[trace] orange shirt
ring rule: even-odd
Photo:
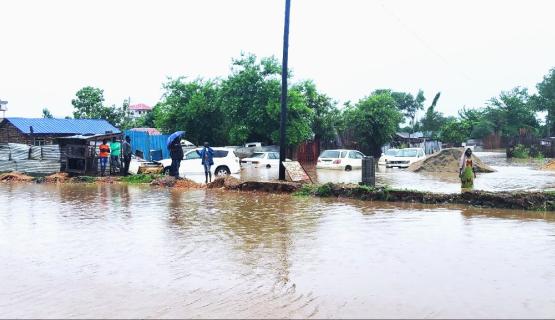
[[[99,152],[100,150],[99,157],[105,158],[103,157],[109,157],[110,151],[110,147],[106,144],[101,144],[99,147]]]

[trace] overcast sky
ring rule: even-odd
[[[103,88],[107,104],[120,104],[128,96],[133,103],[155,104],[162,94],[161,85],[168,76],[225,77],[229,72],[231,58],[239,56],[242,51],[262,56],[275,55],[281,59],[283,32],[284,0],[120,1],[0,1],[0,99],[9,101],[7,116],[40,117],[43,106],[49,108],[57,118],[72,114],[71,100],[78,89],[88,85]],[[555,1],[483,1],[452,1],[292,0],[289,61],[295,80],[312,79],[321,90],[340,102],[356,101],[379,87],[415,93],[421,88],[425,91],[428,105],[437,91],[443,92],[438,107],[445,114],[454,114],[462,106],[479,107],[502,90],[523,86],[532,89],[555,64]]]

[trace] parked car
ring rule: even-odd
[[[407,168],[413,163],[423,159],[426,157],[424,150],[421,148],[405,148],[403,149],[399,149],[396,156],[389,158],[386,162],[386,167],[389,168],[397,167],[400,168]]]
[[[338,150],[324,150],[318,158],[316,168],[325,169],[343,169],[347,171],[358,168],[362,168],[362,158],[366,156],[360,152],[356,150],[336,149]]]
[[[389,149],[382,153],[382,154],[378,161],[378,165],[385,166],[386,164],[387,159],[391,159],[391,158],[396,156],[398,152],[398,149]]]
[[[235,154],[233,149],[227,148],[214,147],[214,158],[213,156],[214,164],[211,168],[213,176],[222,176],[240,173],[240,168],[239,159]],[[190,174],[204,174],[204,169],[201,163],[201,159],[196,151],[203,148],[196,148],[185,153],[179,169],[179,176],[183,177]],[[164,167],[164,173],[168,174],[170,169],[171,159],[166,159],[159,161]]]
[[[279,152],[255,152],[249,157],[241,160],[241,165],[260,167],[267,167],[265,168],[278,167],[279,163],[280,156]]]
[[[260,142],[250,142],[245,144],[245,147],[250,148],[258,147],[262,147],[262,143]]]

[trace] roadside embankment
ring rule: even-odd
[[[371,201],[403,202],[429,204],[450,204],[469,205],[478,207],[508,209],[543,211],[555,211],[555,192],[546,191],[540,192],[494,192],[476,191],[448,194],[396,189],[385,187],[370,187],[353,184],[304,184],[291,182],[273,181],[264,182],[258,181],[241,181],[232,177],[219,178],[208,184],[200,184],[188,179],[176,179],[172,177],[157,175],[149,175],[126,177],[96,177],[82,176],[69,178],[66,174],[57,174],[40,178],[36,178],[18,173],[0,174],[0,182],[9,183],[27,182],[46,183],[97,183],[106,184],[119,183],[138,184],[181,189],[196,189],[203,188],[214,189],[218,188],[226,190],[241,192],[251,192],[284,193],[305,196],[347,198]]]
[[[329,183],[321,185],[300,184],[288,182],[254,182],[248,181],[227,189],[231,190],[290,193],[302,196],[331,197],[356,199],[370,201],[404,202],[428,204],[451,204],[470,205],[478,207],[542,211],[555,211],[555,193],[549,192],[496,192],[474,191],[464,192],[457,194],[446,194],[406,190],[392,189],[385,187],[378,187],[374,188],[350,184],[337,184]]]

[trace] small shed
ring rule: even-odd
[[[57,142],[64,151],[64,155],[62,160],[64,171],[72,174],[87,175],[95,175],[99,172],[98,148],[104,139],[111,141],[110,140],[115,137],[118,141],[122,141],[123,133],[116,133],[93,134],[85,135],[76,135],[58,138],[56,140]]]
[[[16,143],[39,146],[53,144],[55,139],[62,137],[83,134],[103,134],[107,132],[119,133],[121,131],[105,120],[99,119],[65,119],[8,117],[1,120],[0,125],[0,143]]]

